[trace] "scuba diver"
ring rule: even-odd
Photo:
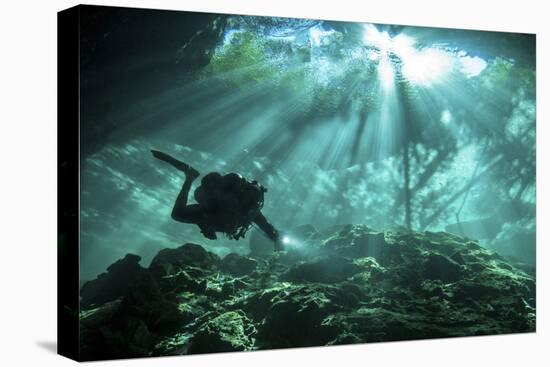
[[[224,175],[215,172],[209,173],[202,178],[201,185],[194,191],[194,197],[198,204],[187,204],[188,197],[192,182],[200,176],[199,172],[189,165],[165,153],[155,150],[151,150],[154,157],[172,165],[185,173],[185,180],[175,202],[171,215],[174,220],[184,223],[196,224],[200,229],[202,234],[209,239],[217,239],[216,232],[224,232],[228,238],[237,240],[244,237],[247,231],[255,224],[274,242],[274,249],[278,251],[283,249],[279,233],[267,220],[261,212],[264,201],[264,194],[268,190],[255,180],[250,182],[235,172]]]

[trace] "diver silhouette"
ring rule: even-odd
[[[217,239],[216,232],[224,232],[228,238],[237,240],[244,237],[247,231],[255,224],[273,241],[275,250],[282,250],[282,245],[278,231],[270,224],[261,212],[264,201],[264,193],[268,190],[256,181],[249,181],[236,173],[230,173],[222,176],[219,172],[212,172],[204,176],[201,181],[201,185],[194,191],[194,197],[198,204],[188,204],[188,197],[193,181],[199,177],[200,173],[189,165],[165,153],[155,150],[150,150],[154,157],[167,163],[184,172],[185,179],[175,202],[171,215],[174,220],[184,223],[195,224],[200,228],[202,234],[208,239]]]

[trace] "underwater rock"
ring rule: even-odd
[[[291,284],[286,282],[278,283],[274,281],[270,286],[263,289],[257,289],[241,297],[237,298],[233,304],[232,308],[239,309],[243,311],[257,323],[262,321],[267,314],[274,301],[274,299],[280,292],[284,292],[292,286]]]
[[[82,311],[80,317],[82,321],[81,338],[83,343],[90,352],[90,359],[97,358],[98,353],[102,358],[120,358],[141,357],[149,355],[150,351],[158,337],[157,333],[169,332],[184,321],[179,312],[176,303],[168,300],[159,288],[152,275],[138,264],[140,257],[133,255],[128,255],[123,259],[118,261],[109,267],[109,272],[93,287],[100,296],[93,300],[116,297],[117,301],[106,303],[101,307],[88,311]],[[102,302],[90,302],[91,298],[86,298],[91,306]],[[102,282],[112,281],[111,288]]]
[[[220,265],[220,269],[233,275],[237,276],[241,276],[248,275],[256,269],[257,265],[257,260],[234,253],[230,253],[223,258]]]
[[[376,259],[379,263],[383,265],[389,262],[395,254],[395,249],[385,241],[385,233],[372,231],[367,226],[354,226],[350,227],[345,227],[330,238],[324,244],[325,251],[329,251],[349,258],[372,257]]]
[[[346,258],[338,256],[327,256],[312,261],[299,263],[291,267],[286,273],[282,275],[282,279],[298,283],[306,282],[333,283],[341,282],[361,271],[361,267],[357,265],[350,260]]]
[[[364,342],[361,338],[354,334],[350,333],[343,333],[339,335],[335,339],[328,343],[327,345],[345,345],[362,343]]]
[[[386,244],[384,233],[374,232],[368,232],[363,235],[357,236],[353,244],[358,247],[360,257],[375,257],[380,263],[382,258],[384,260],[385,252],[389,250],[389,246]]]
[[[338,332],[338,326],[324,324],[324,319],[337,309],[327,296],[320,289],[303,286],[289,288],[272,298],[272,304],[265,317],[259,326],[258,335],[259,343],[262,348],[274,348],[324,345],[337,336]]]
[[[460,265],[464,265],[465,263],[465,261],[460,252],[457,251],[457,252],[450,256],[450,259],[454,261],[455,262]]]
[[[160,286],[163,292],[176,292],[189,291],[197,293],[201,293],[205,291],[206,287],[206,282],[198,280],[187,271],[181,270],[174,274],[164,276],[158,280]]]
[[[198,330],[189,341],[190,345],[188,350],[188,354],[222,352],[241,351],[250,350],[254,349],[254,339],[253,337],[256,332],[254,325],[242,312],[238,312],[230,311],[215,317],[208,321],[202,326]]]
[[[152,347],[155,339],[144,322],[138,318],[132,316],[124,317],[118,317],[120,310],[121,300],[116,300],[105,304],[97,308],[90,310],[81,312],[80,337],[82,347],[81,352],[81,358],[85,360],[121,358],[143,357],[148,355],[149,351]]]
[[[176,248],[169,248],[159,251],[153,259],[149,268],[156,278],[159,278],[166,275],[171,275],[176,273],[181,270],[185,270],[186,267],[190,266],[205,269],[212,269],[218,266],[220,261],[219,257],[213,253],[207,251],[201,246],[196,244],[188,243]]]
[[[107,322],[113,316],[120,306],[121,299],[117,299],[117,300],[106,303],[99,307],[89,310],[85,310],[81,312],[80,317],[81,327],[91,328],[91,329],[99,327],[103,324]]]
[[[430,254],[424,264],[424,274],[425,278],[435,280],[433,279],[438,279],[444,282],[449,282],[458,280],[460,277],[462,269],[460,265],[445,256],[437,254]]]
[[[85,309],[103,304],[106,302],[114,300],[127,294],[130,288],[135,284],[140,282],[149,275],[145,269],[139,265],[141,257],[131,254],[127,254],[124,258],[118,260],[107,268],[107,272],[101,274],[94,280],[89,281],[84,284],[80,291],[81,301],[80,306]]]
[[[288,233],[294,238],[300,241],[315,240],[321,240],[323,237],[323,235],[317,231],[317,230],[313,225],[309,224],[305,224],[299,226],[293,227]]]
[[[532,332],[536,324],[536,283],[533,271],[482,247],[469,239],[442,232],[374,231],[365,225],[346,225],[332,228],[315,244],[321,251],[290,249],[275,253],[270,243],[269,254],[254,258],[229,253],[223,260],[198,245],[187,244],[179,248],[160,250],[148,269],[141,268],[138,256],[130,255],[110,266],[107,272],[83,286],[85,304],[80,313],[83,355],[105,358],[153,355],[167,355],[358,343],[442,337]],[[311,234],[312,227],[305,226],[304,231]]]
[[[150,332],[145,322],[137,318],[129,317],[114,321],[114,327],[102,330],[105,343],[113,349],[115,355],[123,355],[123,358],[140,357],[147,356],[154,344],[155,338]]]
[[[142,357],[150,355],[152,349],[162,336],[169,334],[191,320],[186,314],[179,309],[177,303],[168,299],[160,291],[150,274],[146,278],[130,287],[126,295],[121,299],[105,304],[98,309],[81,312],[81,329],[80,338],[85,351],[81,356],[84,360],[101,358],[102,359]]]
[[[163,293],[155,280],[151,274],[147,273],[148,274],[130,287],[127,293],[123,298],[119,308],[113,318],[113,320],[120,320],[120,323],[124,323],[133,318],[139,319],[145,323],[149,330],[156,333],[161,333],[168,332],[178,327],[178,324],[184,321],[184,316],[179,312],[177,300],[172,297],[170,293]]]
[[[351,277],[351,281],[360,285],[365,286],[365,284],[376,284],[381,287],[382,282],[386,282],[389,277],[387,274],[389,272],[377,262],[374,258],[370,257],[366,257],[364,258],[358,258],[353,260],[354,264],[360,267],[360,272]]]

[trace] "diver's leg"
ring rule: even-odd
[[[191,188],[192,183],[197,176],[191,175],[186,173],[185,180],[179,193],[176,199],[171,215],[173,219],[181,222],[190,223],[198,223],[202,216],[202,211],[198,205],[187,205],[188,198],[189,192]]]
[[[210,239],[215,240],[217,237],[214,230],[209,227],[205,222],[204,217],[204,213],[200,205],[196,204],[186,205],[186,206],[180,210],[173,210],[172,214],[172,218],[180,222],[193,224],[197,224],[204,236]]]
[[[192,223],[198,223],[202,217],[202,210],[198,205],[190,206],[187,205],[188,197],[191,186],[193,182],[200,174],[197,170],[185,163],[165,153],[155,150],[150,150],[154,157],[165,162],[170,164],[185,173],[185,180],[175,202],[171,215],[173,219],[181,222]]]
[[[172,218],[177,221],[184,223],[195,224],[200,225],[203,221],[203,212],[201,207],[197,204],[192,204],[184,207],[176,209],[175,206],[172,212]]]

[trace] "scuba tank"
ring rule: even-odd
[[[264,194],[268,190],[254,179],[251,183],[243,179],[243,184],[239,190],[240,200],[240,211],[237,222],[231,231],[226,232],[227,237],[235,239],[244,238],[246,234],[251,228],[255,218],[260,214],[264,204]]]

